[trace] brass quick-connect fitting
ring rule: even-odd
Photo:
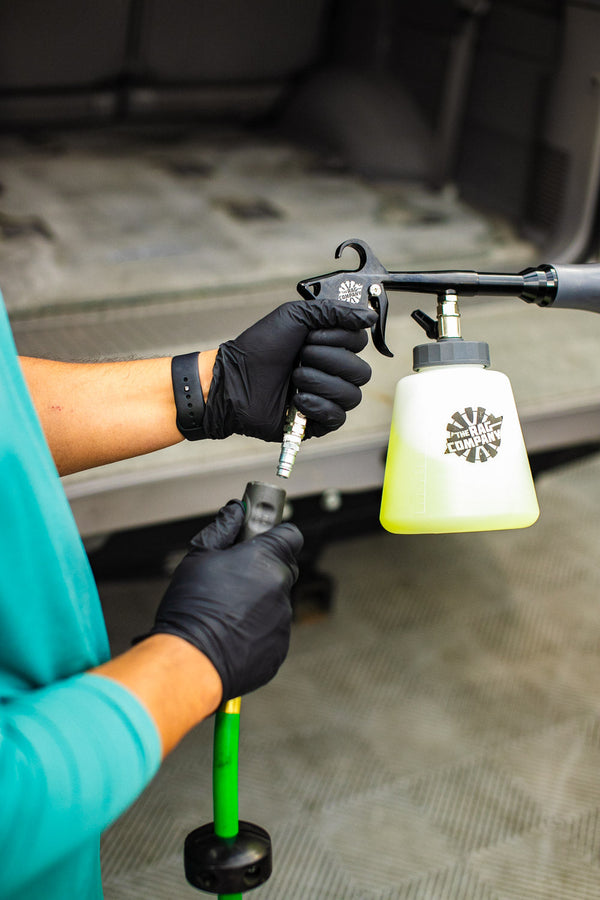
[[[284,478],[288,478],[291,473],[299,448],[304,436],[307,422],[307,418],[292,405],[287,411],[282,444],[277,470],[277,475]]]

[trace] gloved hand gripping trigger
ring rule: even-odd
[[[300,281],[296,289],[305,300],[332,300],[342,305],[349,305],[360,308],[373,308],[377,313],[377,319],[371,328],[373,344],[380,353],[388,357],[393,356],[386,343],[385,336],[388,308],[388,299],[384,284],[389,273],[375,256],[367,244],[359,239],[348,239],[337,247],[334,258],[339,259],[347,247],[353,248],[359,256],[359,265],[358,269],[340,271]]]
[[[388,272],[374,255],[368,245],[359,239],[348,239],[337,247],[334,257],[339,258],[347,247],[352,247],[359,255],[359,267],[354,270],[340,271],[300,281],[296,287],[303,299],[314,301],[331,300],[339,304],[367,309],[372,307],[377,313],[377,318],[371,329],[374,346],[382,354],[388,357],[394,356],[385,342],[385,332],[388,309],[388,300],[384,285]],[[277,469],[277,475],[286,478],[290,476],[306,427],[306,418],[291,404],[287,412],[282,446]]]

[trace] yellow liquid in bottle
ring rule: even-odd
[[[522,528],[530,526],[538,518],[539,510],[525,451],[508,466],[506,460],[499,459],[471,464],[453,455],[425,452],[403,438],[392,421],[381,504],[380,522],[387,531],[401,534],[470,532]]]

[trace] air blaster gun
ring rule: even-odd
[[[394,356],[386,344],[385,334],[388,309],[388,292],[393,291],[435,294],[438,298],[438,316],[436,321],[417,309],[412,316],[431,339],[460,337],[460,327],[456,298],[482,296],[513,296],[542,307],[600,312],[600,264],[542,265],[525,269],[517,274],[499,273],[482,273],[465,270],[410,272],[387,271],[366,243],[359,239],[348,239],[338,246],[334,256],[339,259],[347,247],[354,249],[359,256],[359,267],[353,270],[342,270],[300,281],[296,289],[305,300],[333,300],[341,304],[375,309],[378,315],[371,329],[374,347],[386,357]],[[288,411],[277,475],[289,478],[304,432],[306,419],[292,404]]]

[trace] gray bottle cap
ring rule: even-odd
[[[415,371],[432,366],[455,365],[464,365],[468,364],[479,365],[486,367],[490,366],[489,346],[486,342],[466,341],[460,338],[450,338],[436,341],[431,343],[418,345],[413,348],[413,367]]]

